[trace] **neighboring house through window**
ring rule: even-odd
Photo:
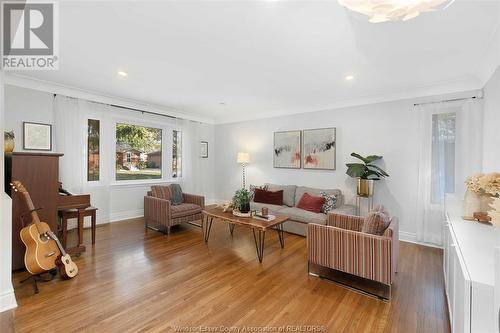
[[[162,179],[162,131],[161,129],[129,124],[116,124],[116,181],[128,180]]]

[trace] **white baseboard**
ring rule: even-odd
[[[399,240],[405,242],[412,243],[425,246],[431,247],[438,248],[442,249],[442,246],[436,245],[434,244],[421,242],[417,240],[417,237],[415,233],[406,232],[404,231],[400,231],[399,234]]]
[[[13,289],[6,291],[2,293],[0,293],[0,312],[3,312],[11,309],[17,307],[17,303]]]
[[[112,213],[110,217],[110,221],[108,222],[115,222],[128,219],[139,218],[144,216],[144,210],[142,209],[138,209],[136,210],[124,211],[120,212]]]

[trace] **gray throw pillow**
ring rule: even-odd
[[[183,203],[183,193],[181,188],[179,184],[178,184],[175,183],[170,185],[171,193],[171,201],[172,205],[179,205]]]

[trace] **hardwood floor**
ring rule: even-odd
[[[93,248],[90,244],[90,232],[86,231],[87,252],[75,260],[81,272],[74,280],[62,281],[57,277],[54,281],[40,284],[40,294],[34,295],[30,284],[19,284],[20,280],[28,275],[24,272],[14,274],[14,286],[19,306],[13,310],[0,314],[0,332],[172,332],[179,327],[222,328],[257,326],[321,325],[324,332],[450,332],[443,286],[441,250],[401,242],[399,270],[393,289],[393,300],[388,303],[363,295],[330,282],[307,274],[306,247],[305,238],[286,234],[285,249],[281,250],[276,233],[267,233],[264,261],[259,265],[251,232],[245,228],[236,228],[232,239],[226,224],[214,222],[208,246],[203,243],[201,229],[186,225],[174,230],[169,238],[157,232],[145,231],[142,218],[105,225],[97,229],[97,243]]]

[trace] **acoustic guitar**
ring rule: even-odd
[[[11,184],[14,190],[22,195],[30,211],[32,223],[21,229],[20,233],[21,241],[25,244],[26,248],[24,259],[26,269],[33,275],[39,274],[54,269],[56,266],[56,259],[61,253],[56,243],[48,234],[50,228],[48,224],[44,222],[41,222],[28,192],[19,181],[13,181]]]
[[[48,231],[47,233],[49,237],[53,239],[56,243],[61,253],[57,258],[55,262],[60,271],[61,278],[66,279],[70,279],[74,277],[78,274],[78,267],[72,260],[69,254],[67,254],[64,248],[57,237],[52,231]]]

